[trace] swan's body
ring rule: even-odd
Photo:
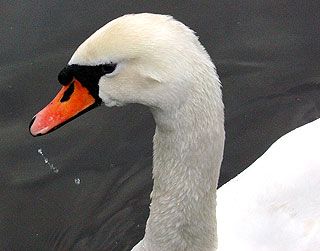
[[[217,250],[216,198],[216,189],[222,158],[224,142],[224,113],[219,79],[214,66],[207,53],[191,30],[171,17],[151,14],[138,14],[121,17],[109,23],[96,32],[79,47],[70,60],[69,65],[59,74],[59,79],[65,86],[54,101],[33,119],[30,130],[33,135],[44,134],[77,114],[69,103],[74,101],[78,107],[80,98],[85,104],[82,109],[87,109],[102,102],[108,106],[139,103],[149,106],[156,121],[154,144],[153,174],[154,182],[149,218],[147,222],[145,238],[133,249],[137,251],[148,250]],[[286,150],[286,141],[282,139],[249,169],[219,190],[218,215],[219,250],[278,250],[291,250],[300,246],[306,250],[316,250],[319,244],[319,212],[320,207],[318,196],[320,177],[317,173],[320,162],[316,159],[304,168],[291,158],[289,147],[285,160],[279,162],[274,158],[268,161],[267,156],[279,145]],[[289,146],[300,153],[301,142],[293,139]],[[292,175],[288,175],[290,168],[284,164],[294,162]],[[301,196],[308,196],[304,201],[298,200]],[[53,113],[51,109],[58,109],[57,115]],[[275,150],[280,158],[281,153]],[[88,98],[83,101],[84,94]]]
[[[310,123],[294,130],[277,140],[262,156],[243,172],[235,178],[227,183],[218,190],[217,209],[218,229],[219,251],[237,250],[252,251],[257,250],[262,251],[267,250],[277,251],[288,250],[293,251],[320,250],[320,159],[319,151],[320,147],[320,118]]]

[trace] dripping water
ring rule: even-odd
[[[48,159],[43,153],[42,149],[40,148],[39,147],[38,152],[43,158],[44,162],[44,163],[48,165],[51,171],[53,171],[56,175],[59,171],[59,169],[55,167],[52,163],[50,163]]]

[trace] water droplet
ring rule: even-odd
[[[51,170],[55,173],[58,173],[59,171],[59,169],[55,167],[51,162],[50,164],[48,157],[47,159],[43,153],[42,149],[40,148],[39,147],[38,152],[42,157],[43,159],[45,164],[49,165],[50,169]]]
[[[58,168],[54,168],[52,169],[54,173],[58,173],[59,171],[59,169]]]
[[[74,182],[76,183],[74,184],[80,185],[81,181],[80,178],[75,178]]]

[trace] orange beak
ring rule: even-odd
[[[30,124],[29,130],[32,135],[35,136],[43,135],[48,133],[77,117],[85,112],[90,110],[98,105],[95,98],[91,95],[87,88],[85,88],[76,78],[72,78],[74,79],[67,85],[62,87],[62,88],[55,98],[44,108],[37,114],[33,118]]]

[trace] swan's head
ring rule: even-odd
[[[45,134],[87,111],[101,104],[108,106],[118,106],[129,103],[140,103],[156,109],[166,110],[187,102],[190,89],[195,88],[193,83],[201,83],[201,76],[209,76],[216,77],[215,68],[204,48],[199,42],[193,31],[181,23],[169,16],[150,14],[132,14],[115,19],[98,30],[79,46],[71,58],[68,64],[60,73],[58,77],[59,81],[63,86],[61,90],[52,102],[35,116],[30,125],[30,131],[33,136]]]

